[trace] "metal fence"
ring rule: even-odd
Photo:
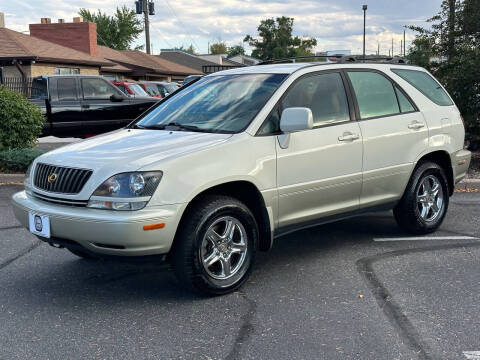
[[[202,70],[206,75],[220,71],[237,68],[239,67],[243,67],[243,65],[236,66],[234,65],[204,65],[203,67],[202,65]]]
[[[12,90],[20,93],[27,97],[30,97],[32,88],[32,82],[33,78],[12,77],[5,77],[2,79],[0,79],[0,85],[2,85]]]

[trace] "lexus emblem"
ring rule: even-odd
[[[55,182],[57,178],[57,174],[53,173],[48,176],[48,181],[49,183],[53,183]]]
[[[34,219],[34,223],[35,229],[36,231],[41,232],[43,228],[42,220],[40,216],[36,215],[35,215]]]

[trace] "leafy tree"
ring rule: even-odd
[[[228,52],[227,47],[225,43],[220,41],[221,42],[214,43],[210,45],[210,53],[213,54],[225,54]]]
[[[135,11],[124,6],[121,8],[117,8],[113,17],[99,11],[97,13],[93,13],[86,9],[81,8],[78,14],[86,20],[97,24],[97,40],[99,45],[103,45],[118,50],[126,50],[131,49],[133,43],[143,31],[143,25],[141,20],[136,15]],[[135,47],[136,50],[141,48],[144,46]]]
[[[243,55],[245,54],[245,50],[244,50],[243,46],[239,45],[236,45],[229,48],[228,49],[228,57],[231,57],[239,55]]]
[[[317,45],[317,40],[313,38],[302,39],[297,36],[293,37],[292,35],[294,19],[285,16],[274,19],[272,18],[261,21],[257,29],[258,31],[259,39],[254,38],[248,34],[243,41],[246,41],[253,47],[252,56],[263,60],[313,55],[312,49]]]
[[[443,0],[439,13],[426,21],[432,24],[429,29],[411,26],[410,28],[418,33],[409,50],[409,60],[414,63],[426,68],[434,74],[447,89],[462,113],[467,125],[467,136],[471,139],[480,139],[480,21],[480,0]]]

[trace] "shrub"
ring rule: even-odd
[[[41,133],[44,122],[44,118],[39,107],[31,103],[22,95],[0,85],[0,151],[17,148],[28,148],[33,146],[37,138]]]
[[[32,163],[35,158],[46,152],[45,150],[33,149],[11,149],[13,150],[0,151],[0,172],[12,173],[17,172],[25,172],[30,164]]]

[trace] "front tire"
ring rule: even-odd
[[[449,191],[447,179],[443,170],[438,164],[431,162],[425,162],[418,165],[414,171],[408,184],[404,194],[400,202],[393,210],[395,218],[400,227],[413,234],[425,234],[433,232],[439,228],[443,221],[447,211],[449,203]]]
[[[239,288],[247,279],[251,271],[255,256],[258,239],[258,228],[255,218],[246,205],[234,198],[226,196],[215,195],[206,197],[197,202],[188,212],[181,223],[172,252],[171,261],[176,275],[182,284],[194,291],[209,295],[220,295],[232,292]]]

